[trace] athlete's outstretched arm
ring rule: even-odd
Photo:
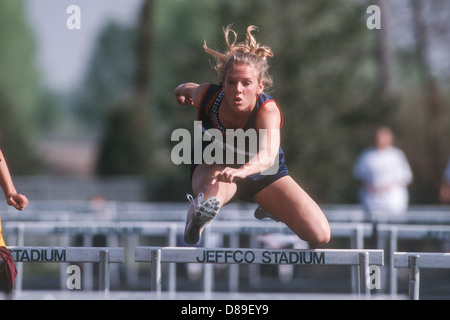
[[[178,103],[182,105],[192,105],[198,108],[200,105],[203,94],[209,85],[208,83],[202,84],[198,84],[189,82],[189,83],[180,84],[174,91],[176,98]]]
[[[178,103],[184,105],[193,105],[193,94],[196,89],[199,85],[195,83],[183,83],[185,84],[181,84],[175,89],[174,93],[176,97]]]
[[[256,128],[259,132],[259,149],[256,155],[240,168],[225,167],[222,171],[218,172],[210,184],[214,184],[218,181],[221,181],[230,183],[234,181],[246,178],[247,176],[262,172],[271,167],[277,159],[277,157],[280,145],[280,137],[281,115],[277,105],[273,102],[268,102],[260,112],[256,121]]]
[[[15,188],[7,165],[5,159],[1,150],[0,151],[0,186],[4,193],[6,200],[8,204],[14,207],[18,210],[24,210],[28,203],[28,199],[22,194],[18,194]]]

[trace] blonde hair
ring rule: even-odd
[[[269,66],[267,59],[269,57],[274,57],[270,47],[260,45],[255,39],[251,32],[260,30],[255,26],[249,26],[247,29],[246,38],[244,42],[237,43],[237,33],[232,29],[232,25],[228,25],[224,30],[225,41],[229,51],[222,53],[208,48],[205,40],[203,47],[205,51],[216,59],[216,64],[215,69],[218,74],[220,83],[223,85],[228,68],[240,64],[247,64],[254,67],[259,72],[258,81],[263,82],[267,87],[273,84],[272,78],[268,72]],[[230,44],[229,37],[230,32],[234,35],[234,40]]]

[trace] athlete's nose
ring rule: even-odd
[[[236,91],[239,93],[243,92],[242,91],[242,85],[239,81],[236,85]]]

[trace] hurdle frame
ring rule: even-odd
[[[124,249],[117,247],[67,247],[45,246],[7,246],[16,264],[21,263],[80,263],[99,263],[99,291],[107,293],[110,289],[110,263],[124,263]],[[20,291],[22,286],[22,276],[20,272],[17,280]]]
[[[60,246],[70,246],[70,237],[78,234],[82,235],[83,242],[82,246],[92,247],[92,237],[99,234],[107,236],[107,247],[118,247],[119,236],[128,235],[125,246],[126,261],[132,261],[135,247],[139,245],[139,237],[146,236],[166,236],[166,242],[161,246],[177,246],[177,236],[184,234],[185,221],[164,221],[160,220],[154,221],[93,221],[89,220],[83,221],[78,220],[74,221],[62,220],[60,221],[6,221],[3,225],[3,230],[9,236],[8,241],[12,245],[23,246],[28,236],[32,235],[42,237],[48,237],[48,235],[54,235],[59,237]],[[232,221],[219,219],[205,230],[203,237],[205,246],[208,246],[209,234],[218,234],[231,237],[229,247],[239,247],[240,236],[249,236],[254,243],[248,246],[253,247],[258,247],[255,236],[264,233],[271,233],[294,234],[286,225],[273,221],[254,221],[242,220]],[[333,238],[349,238],[351,249],[364,249],[364,238],[372,236],[373,230],[371,224],[346,222],[331,223]],[[135,264],[125,263],[126,282],[134,287],[138,286],[137,270]],[[358,273],[356,267],[352,267],[352,274],[351,283],[353,292],[358,292]],[[83,272],[83,279],[87,287],[92,287],[92,272]],[[205,265],[204,279],[207,281],[212,279],[213,269],[211,265]],[[231,293],[237,286],[236,275],[229,277],[229,286]],[[65,271],[61,265],[60,279],[62,288],[65,284]],[[239,273],[239,265],[230,265],[230,273]],[[170,273],[176,275],[176,264],[169,264]],[[259,277],[259,273],[255,273],[248,271],[253,281]],[[207,288],[214,285],[214,281],[206,284]],[[168,281],[174,291],[174,281]],[[110,280],[114,281],[114,272]],[[92,268],[88,264],[87,268]]]
[[[135,249],[135,262],[151,262],[151,290],[161,294],[162,288],[161,263],[191,263],[214,264],[270,264],[327,265],[337,265],[358,266],[360,271],[359,274],[359,295],[371,296],[368,287],[368,283],[370,279],[370,264],[380,266],[384,265],[384,250],[337,249],[292,249],[286,250],[264,249],[238,248],[203,248],[181,247],[160,247],[138,246]],[[284,259],[279,258],[272,259],[272,255],[284,257]],[[305,257],[309,253],[309,262]],[[292,257],[296,257],[296,261],[291,260]],[[239,259],[236,259],[236,254],[239,254]]]
[[[410,225],[400,224],[396,225],[380,224],[377,227],[377,236],[378,240],[377,247],[384,247],[382,240],[389,244],[386,253],[390,260],[386,264],[389,270],[390,284],[390,294],[397,294],[398,289],[397,282],[397,271],[393,261],[395,252],[397,252],[398,244],[398,239],[407,240],[411,240],[430,239],[444,241],[450,239],[450,226],[446,225]]]
[[[430,252],[394,252],[394,268],[409,268],[409,300],[419,300],[420,282],[420,269],[450,269],[450,253]]]

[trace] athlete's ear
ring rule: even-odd
[[[257,95],[261,94],[263,91],[265,86],[265,82],[263,81],[261,81],[258,86],[257,92],[256,90]]]

